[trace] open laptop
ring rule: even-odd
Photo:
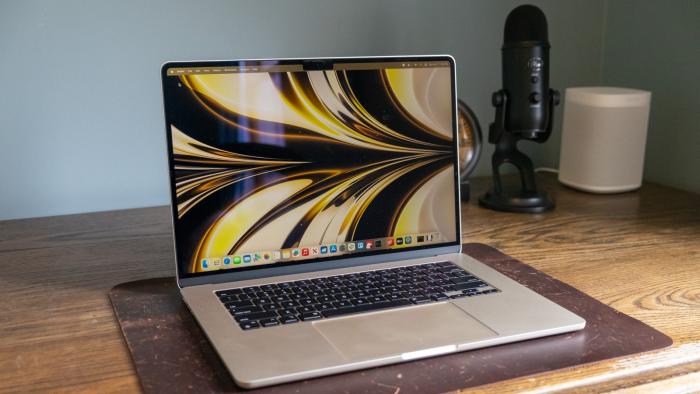
[[[455,63],[451,56],[395,57],[174,62],[163,65],[162,72],[178,284],[185,301],[239,386],[250,388],[372,367],[577,330],[585,326],[585,320],[461,252],[461,235],[457,139]]]

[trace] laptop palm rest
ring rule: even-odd
[[[391,356],[400,356],[405,360],[430,356],[455,351],[457,345],[495,337],[497,333],[487,327],[450,302],[378,312],[314,322],[313,325],[338,351],[345,358],[352,361]]]

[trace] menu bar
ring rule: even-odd
[[[284,72],[303,71],[303,65],[247,65],[243,66],[231,66],[209,67],[173,67],[167,69],[167,76],[177,76],[195,74],[219,74],[242,73],[271,72]]]
[[[167,69],[167,75],[175,77],[183,75],[208,74],[256,73],[261,72],[289,72],[304,71],[303,64],[288,64],[286,65],[253,65],[231,66],[205,67],[172,67]],[[333,63],[333,70],[361,70],[384,69],[400,69],[423,68],[449,67],[449,61],[395,61],[393,62],[366,62],[344,63]]]
[[[354,70],[377,69],[384,69],[391,68],[395,69],[418,68],[426,68],[449,67],[450,63],[447,61],[397,61],[393,62],[377,62],[345,63],[336,63],[333,67],[334,70]]]

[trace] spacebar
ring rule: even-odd
[[[327,310],[321,313],[327,318],[334,317],[351,314],[373,311],[383,309],[392,308],[410,305],[413,305],[409,300],[405,299],[396,300],[376,303],[370,304],[366,304],[344,308],[335,309],[331,310]]]

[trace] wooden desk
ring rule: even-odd
[[[463,241],[487,243],[670,335],[676,344],[657,352],[592,364],[483,386],[483,391],[504,392],[531,390],[551,391],[570,389],[603,391],[623,388],[656,392],[671,385],[692,385],[700,391],[700,196],[656,185],[646,185],[638,192],[607,196],[588,195],[559,186],[551,175],[540,178],[558,203],[555,212],[535,215],[497,213],[477,207],[474,197],[486,189],[487,179],[478,179],[473,186],[472,200],[463,210]],[[0,222],[0,391],[138,391],[139,383],[107,297],[108,289],[119,283],[138,279],[173,275],[174,269],[169,208],[160,207]]]

